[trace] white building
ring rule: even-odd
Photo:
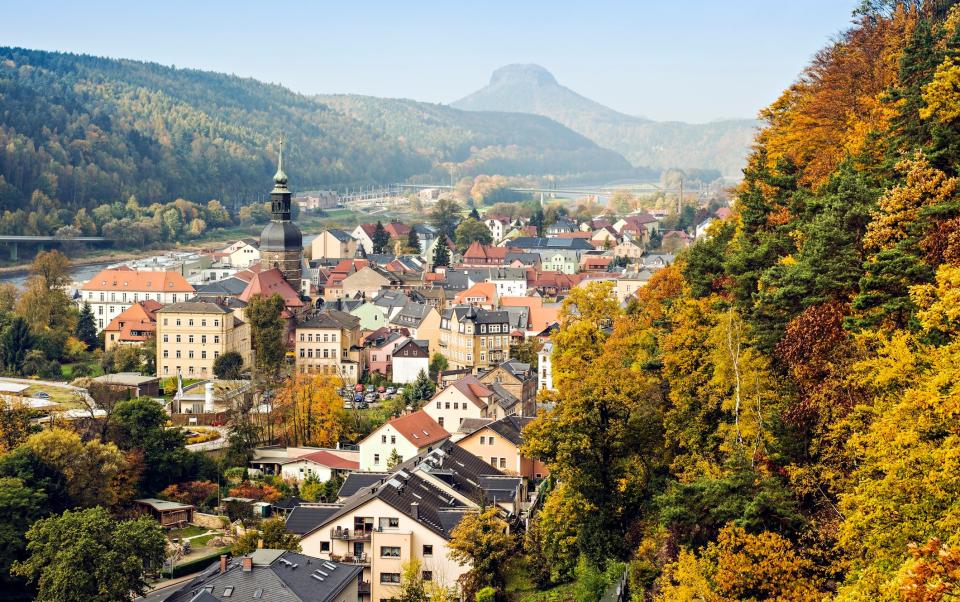
[[[500,217],[492,217],[484,220],[483,222],[491,233],[494,244],[502,241],[510,224],[508,219]]]
[[[411,383],[416,380],[421,371],[429,375],[429,353],[427,341],[417,341],[409,338],[407,341],[394,349],[392,360],[392,380],[396,383]]]
[[[295,447],[281,448],[269,447],[254,449],[253,456],[249,463],[250,469],[265,474],[282,476],[286,480],[294,480],[300,482],[312,477],[322,482],[328,481],[335,476],[344,476],[359,469],[359,452],[342,449],[327,449],[303,447]]]
[[[196,293],[194,288],[179,272],[159,271],[136,271],[123,266],[103,270],[94,276],[80,288],[79,305],[89,304],[93,312],[98,332],[102,330],[117,316],[136,302],[151,299],[165,305],[185,301]]]
[[[553,342],[547,341],[538,352],[539,367],[538,374],[538,390],[554,390],[552,368],[552,362]]]
[[[360,442],[360,469],[366,471],[380,471],[388,469],[388,461],[394,449],[402,459],[408,459],[420,453],[428,451],[449,437],[449,433],[422,410],[392,419],[374,431]]]
[[[232,267],[240,269],[244,269],[260,262],[260,253],[257,242],[251,239],[240,240],[223,249],[222,253],[226,254],[227,260]]]

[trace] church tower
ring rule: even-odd
[[[301,230],[291,221],[291,193],[287,186],[287,177],[282,168],[282,156],[283,142],[281,138],[277,171],[274,177],[274,186],[270,194],[272,217],[270,223],[263,229],[260,238],[261,265],[264,271],[276,267],[282,272],[285,279],[298,292],[301,286],[301,267],[303,251]]]

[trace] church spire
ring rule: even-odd
[[[278,167],[274,178],[275,190],[286,190],[288,180],[283,168],[283,139],[281,135],[279,142]]]

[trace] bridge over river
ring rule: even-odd
[[[51,236],[30,236],[8,235],[0,235],[0,245],[4,245],[9,249],[11,261],[17,261],[19,258],[19,251],[21,246],[36,246],[38,251],[51,247],[61,246],[65,244],[89,244],[95,246],[107,246],[112,244],[113,240],[102,237],[72,237],[68,238]]]

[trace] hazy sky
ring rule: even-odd
[[[411,98],[433,102],[451,102],[485,85],[493,69],[509,63],[538,63],[551,71],[560,83],[622,112],[654,118],[704,121],[726,117],[752,117],[789,85],[815,52],[846,27],[856,0],[799,0],[545,1],[419,2],[414,0],[313,2],[198,0],[161,0],[154,2],[82,0],[0,0],[0,44],[147,60],[164,64],[227,72],[282,84],[302,93],[337,92]]]

